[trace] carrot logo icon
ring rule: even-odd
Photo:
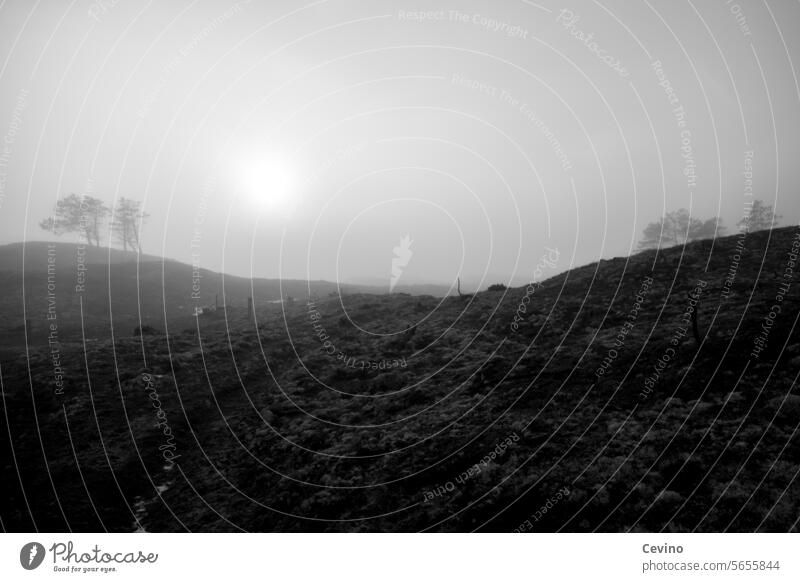
[[[20,562],[23,568],[27,570],[32,570],[37,568],[43,561],[45,557],[45,549],[42,544],[35,542],[30,542],[23,546],[20,552]]]
[[[408,265],[413,254],[410,248],[413,242],[410,238],[410,235],[407,235],[400,240],[398,246],[393,247],[394,257],[391,264],[390,293],[394,288],[402,275],[403,269]]]

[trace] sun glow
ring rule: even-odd
[[[299,203],[295,172],[291,164],[285,160],[273,156],[257,157],[244,163],[239,171],[240,186],[245,199],[257,210],[277,216],[284,217],[291,215]]]

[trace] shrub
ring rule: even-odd
[[[497,283],[499,284],[493,284],[488,287],[488,291],[505,291],[507,288],[507,286],[501,283]]]
[[[158,330],[148,325],[138,326],[133,330],[133,335],[136,336],[146,335],[150,335],[159,334]]]

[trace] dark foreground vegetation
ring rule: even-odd
[[[575,269],[529,288],[510,288],[444,299],[396,294],[305,298],[282,304],[257,304],[254,317],[243,305],[172,323],[146,312],[148,328],[84,342],[75,327],[57,338],[62,387],[55,385],[53,347],[40,335],[1,352],[0,458],[3,478],[0,518],[6,530],[217,531],[516,531],[797,531],[800,508],[798,425],[800,421],[800,335],[797,330],[800,269],[790,258],[800,245],[797,228],[783,228],[644,253]],[[42,304],[34,318],[43,326]]]

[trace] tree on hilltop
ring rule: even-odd
[[[53,215],[42,220],[38,225],[43,229],[60,236],[68,232],[77,232],[82,239],[92,246],[100,246],[100,232],[109,213],[109,209],[102,200],[88,196],[78,196],[74,193],[58,200],[55,206]]]
[[[751,232],[763,230],[768,230],[776,227],[782,215],[775,214],[773,206],[766,204],[760,200],[754,200],[749,212],[739,221],[738,225],[744,228],[747,232]]]
[[[141,252],[140,235],[141,229],[145,221],[149,218],[149,214],[143,212],[141,208],[141,202],[127,198],[121,197],[115,206],[112,218],[112,230],[117,239],[122,245],[124,250],[132,250]]]
[[[692,217],[687,209],[682,208],[667,213],[658,220],[647,225],[643,231],[643,236],[639,243],[639,249],[652,249],[685,244],[689,242],[717,237],[724,233],[725,229],[720,218],[716,217],[703,220]]]

